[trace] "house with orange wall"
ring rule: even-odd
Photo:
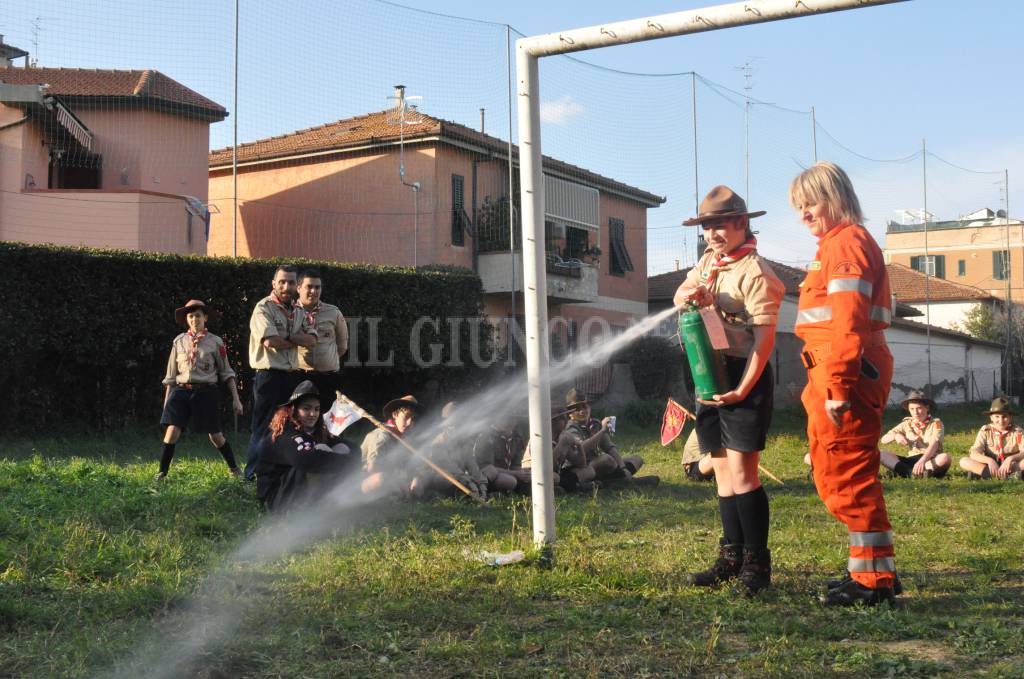
[[[495,319],[522,315],[522,261],[518,215],[518,149],[505,141],[471,128],[414,111],[404,116],[390,109],[248,143],[210,152],[210,203],[218,208],[212,218],[208,253],[214,255],[299,257],[403,266],[450,265],[472,269],[480,275],[485,293],[485,314]],[[573,348],[581,338],[619,330],[647,314],[647,210],[663,204],[664,198],[565,162],[544,157],[548,302],[556,350]],[[232,217],[237,177],[237,226]],[[509,189],[515,226],[510,230]],[[509,154],[514,168],[510,187]]]
[[[63,68],[13,68],[5,50],[0,61],[0,240],[191,254],[206,254],[209,133],[210,124],[226,118],[225,108],[155,70],[98,70]]]

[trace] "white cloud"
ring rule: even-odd
[[[575,118],[583,114],[586,111],[583,105],[575,101],[569,95],[565,95],[558,99],[553,101],[542,102],[540,106],[540,117],[542,122],[558,125],[563,125],[568,123]]]

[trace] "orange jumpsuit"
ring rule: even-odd
[[[892,534],[878,474],[880,461],[878,443],[893,372],[893,360],[884,338],[884,329],[890,325],[892,300],[882,253],[872,236],[862,226],[845,224],[834,227],[819,240],[818,254],[801,286],[795,333],[805,342],[803,360],[808,369],[808,381],[801,398],[808,417],[808,433],[814,480],[819,494],[829,511],[849,528],[849,569],[854,580],[869,588],[892,587],[895,569]],[[850,402],[850,409],[842,415],[838,429],[828,417],[824,406],[827,399]]]

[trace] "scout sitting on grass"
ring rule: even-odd
[[[229,363],[223,339],[207,331],[206,324],[211,312],[203,301],[193,299],[175,311],[175,321],[188,329],[173,340],[164,380],[165,390],[164,408],[160,423],[165,426],[159,472],[155,477],[158,482],[167,476],[177,442],[184,427],[190,423],[195,432],[208,434],[212,444],[221,454],[233,476],[241,475],[230,446],[224,435],[219,416],[218,380],[226,382],[231,393],[235,415],[244,411],[236,387],[236,375]]]
[[[972,479],[1005,478],[1022,478],[1022,461],[1024,457],[1022,442],[1024,431],[1021,427],[1013,425],[1012,418],[1015,413],[1008,398],[1000,396],[993,400],[989,411],[984,412],[990,419],[990,423],[982,426],[968,455],[960,459],[960,465]]]
[[[910,455],[900,456],[884,450],[880,451],[880,463],[892,471],[895,475],[906,478],[916,478],[929,477],[941,478],[945,476],[951,463],[951,457],[943,451],[944,428],[941,421],[932,415],[936,404],[919,390],[912,390],[901,404],[911,415],[887,432],[879,442],[883,444],[894,443],[906,447]]]

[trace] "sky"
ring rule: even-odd
[[[797,266],[813,258],[814,241],[797,223],[785,200],[787,182],[816,157],[835,160],[851,173],[875,237],[884,245],[885,221],[926,205],[936,219],[952,219],[980,208],[1005,207],[1004,170],[1008,176],[1010,213],[1024,215],[1024,136],[1019,121],[1024,102],[1017,33],[1024,24],[1024,3],[1002,0],[919,0],[597,50],[541,61],[544,153],[666,197],[666,204],[649,212],[649,274],[692,263],[695,256],[695,232],[679,226],[713,185],[724,182],[748,197],[751,208],[770,212],[757,223],[762,254]],[[392,85],[403,82],[424,112],[475,127],[483,106],[489,133],[507,139],[509,124],[505,50],[506,24],[521,35],[538,34],[707,6],[708,2],[662,0],[488,3],[465,0],[298,0],[289,3],[241,1],[238,104],[232,99],[232,2],[228,0],[41,0],[31,5],[6,6],[0,28],[7,41],[36,53],[41,65],[116,68],[156,68],[231,109],[242,142],[387,108]],[[231,144],[232,117],[211,129],[212,147]],[[744,64],[750,64],[750,116],[744,108]],[[744,164],[749,133],[749,172]]]

